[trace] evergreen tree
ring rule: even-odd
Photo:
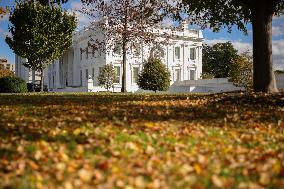
[[[105,88],[109,91],[110,88],[113,87],[113,84],[116,77],[116,74],[114,68],[112,64],[108,64],[104,66],[101,71],[98,77],[98,79],[99,85]]]
[[[148,62],[144,65],[142,72],[138,75],[138,81],[137,83],[140,88],[146,90],[161,91],[165,91],[169,89],[170,83],[170,73],[167,69],[165,65],[162,63],[160,59],[153,58],[149,58]]]

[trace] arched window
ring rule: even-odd
[[[131,51],[134,56],[139,56],[140,55],[141,49],[140,44],[136,42],[135,42],[131,44]]]
[[[158,46],[153,47],[150,52],[151,57],[163,59],[161,58],[164,58],[165,54],[163,48],[162,47],[158,45]]]
[[[120,43],[116,42],[115,43],[113,49],[113,54],[120,55],[122,54],[122,47]]]

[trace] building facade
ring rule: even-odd
[[[15,72],[15,64],[11,64],[7,62],[9,61],[6,59],[0,59],[0,67],[5,68],[3,69],[7,69],[13,72]]]
[[[92,78],[94,87],[92,91],[101,91],[106,90],[99,86],[97,78],[102,67],[107,64],[112,64],[115,69],[117,78],[116,78],[113,90],[120,91],[122,82],[122,49],[120,43],[113,40],[109,41],[103,31],[99,26],[102,23],[96,22],[80,31],[75,32],[73,36],[73,46],[57,60],[52,63],[45,71],[44,82],[50,91],[56,91],[59,89],[68,89],[69,92],[73,90],[69,88],[81,88],[83,92],[87,85],[88,79]],[[203,36],[201,30],[196,30],[188,29],[188,24],[183,24],[179,29],[173,29],[162,27],[158,27],[150,31],[160,36],[165,33],[172,37],[165,42],[161,36],[159,40],[164,42],[158,43],[145,43],[141,41],[130,42],[127,51],[126,80],[127,80],[126,87],[128,92],[134,92],[139,90],[137,83],[138,73],[143,69],[143,65],[150,56],[160,58],[171,74],[171,84],[178,81],[191,80],[196,80],[200,78],[202,71],[202,48]],[[35,75],[21,65],[26,60],[16,56],[16,74],[29,82],[32,77],[35,81]],[[111,47],[106,49],[98,50],[94,43],[99,40]]]

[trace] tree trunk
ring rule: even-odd
[[[127,50],[127,39],[128,19],[128,15],[129,1],[131,0],[126,0],[124,6],[124,13],[123,30],[122,38],[123,58],[123,66],[122,81],[122,85],[121,92],[127,92],[126,85],[126,66]]]
[[[40,92],[44,92],[43,87],[44,89],[43,84],[43,80],[44,74],[43,69],[40,69],[40,74],[41,72],[40,79]]]
[[[126,57],[127,53],[127,42],[126,37],[123,37],[123,41],[122,45],[123,51],[123,65],[122,80],[122,85],[121,92],[127,92],[126,85],[126,61],[127,55]]]
[[[273,68],[272,45],[272,23],[273,13],[269,9],[267,5],[266,1],[260,1],[256,3],[252,9],[252,15],[253,37],[253,87],[255,92],[278,92],[276,85],[274,73]]]

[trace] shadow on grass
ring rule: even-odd
[[[263,95],[245,95],[233,94],[203,95],[84,95],[80,96],[76,95],[52,95],[24,96],[18,95],[0,96],[0,107],[7,106],[11,109],[18,108],[18,115],[12,114],[0,115],[0,136],[2,139],[9,138],[20,138],[31,141],[45,140],[53,142],[57,141],[67,143],[74,141],[77,143],[87,143],[89,138],[84,135],[73,135],[72,130],[91,122],[94,128],[106,122],[113,122],[120,121],[123,123],[120,129],[122,130],[134,122],[141,123],[151,121],[155,122],[162,121],[169,121],[202,123],[215,124],[215,126],[220,126],[225,125],[225,122],[236,123],[235,125],[240,126],[237,123],[249,120],[257,122],[277,123],[278,120],[283,119],[283,115],[275,108],[284,106],[284,93],[280,93],[268,96]],[[56,128],[70,130],[67,134],[62,135],[60,134],[52,136],[47,133],[51,130]],[[205,103],[191,104],[187,102],[206,99]],[[165,104],[170,101],[183,101],[181,103]],[[183,106],[179,105],[184,101],[189,105]],[[15,119],[15,115],[21,117],[20,121]],[[76,121],[76,117],[80,117],[81,121]],[[155,101],[160,102],[156,104],[150,103]],[[32,126],[36,121],[38,126]],[[59,126],[62,122],[64,126]],[[234,118],[237,113],[237,119]],[[103,139],[107,142],[107,138]],[[249,117],[248,113],[252,114]],[[25,123],[25,126],[21,125]],[[20,111],[23,106],[24,108]]]

